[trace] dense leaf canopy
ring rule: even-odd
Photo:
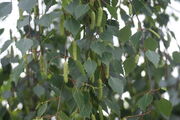
[[[58,1],[54,0],[18,0],[19,16],[16,27],[21,37],[13,36],[11,30],[9,34],[11,38],[5,42],[1,49],[1,54],[6,53],[1,59],[0,80],[0,100],[2,103],[0,106],[0,120],[46,120],[54,118],[57,120],[145,120],[180,120],[180,75],[178,72],[178,77],[174,77],[172,73],[175,68],[180,73],[180,51],[175,51],[171,56],[167,51],[173,38],[176,39],[173,31],[167,27],[170,17],[176,18],[176,16],[167,14],[166,10],[171,1],[169,0],[62,0]],[[0,2],[0,18],[4,20],[12,11],[12,2]],[[164,93],[169,95],[169,101],[163,97]],[[0,28],[0,35],[3,33],[6,28]],[[123,97],[125,92],[130,94],[130,96]],[[16,54],[18,50],[20,54]]]

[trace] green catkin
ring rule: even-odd
[[[100,26],[99,31],[101,33],[104,31],[102,26],[101,28]]]
[[[109,78],[109,65],[106,65],[106,70],[105,74],[107,79]]]
[[[102,100],[103,94],[103,86],[102,79],[99,78],[98,81],[98,99],[101,100]]]
[[[98,107],[99,113],[99,120],[104,120],[103,115],[102,107],[100,106]]]
[[[64,63],[64,67],[63,72],[64,72],[63,76],[64,78],[64,82],[67,83],[68,81],[68,76],[69,72],[68,67],[68,62],[66,60]]]
[[[102,7],[99,7],[98,10],[97,23],[97,27],[100,27],[102,22],[103,15],[103,11]]]
[[[94,74],[90,77],[90,80],[93,84],[95,80],[94,75]]]
[[[44,57],[43,57],[41,54],[40,59],[39,61],[41,74],[44,78],[47,74],[47,68]]]
[[[93,113],[91,116],[91,120],[96,120],[95,115]]]
[[[60,35],[63,36],[64,36],[65,32],[64,27],[64,15],[61,15],[59,28],[60,28]]]
[[[96,0],[90,0],[90,6],[94,7],[92,6],[94,6],[94,1]]]
[[[91,11],[91,21],[90,28],[92,31],[95,27],[95,23],[96,19],[95,12],[93,11]]]
[[[74,60],[77,60],[77,46],[76,41],[73,41],[72,43],[73,55]]]

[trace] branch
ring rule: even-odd
[[[177,9],[169,5],[168,7],[169,7],[175,11],[179,13],[180,13],[180,10]]]
[[[158,89],[153,89],[143,92],[140,93],[135,95],[136,96],[132,96],[135,97],[140,96],[148,93],[149,94],[155,93],[159,91],[161,88],[156,88]]]
[[[134,118],[138,117],[142,117],[151,113],[151,109],[150,111],[144,112],[145,113],[135,115],[129,116],[124,117],[124,119]]]

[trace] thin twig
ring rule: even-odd
[[[151,109],[150,111],[144,112],[145,113],[135,115],[123,117],[126,119],[139,117],[142,117],[151,113]]]
[[[135,95],[134,97],[140,96],[146,94],[152,94],[157,92],[162,88],[156,88],[158,89],[153,89],[143,92],[140,93]]]
[[[180,10],[177,9],[169,5],[168,7],[169,7],[175,11],[179,13],[180,13]]]

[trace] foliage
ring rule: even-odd
[[[160,120],[169,119],[171,120],[180,119],[180,95],[179,72],[177,78],[173,77],[172,73],[174,69],[180,70],[180,55],[179,51],[175,51],[171,56],[167,51],[170,45],[171,40],[175,39],[175,35],[167,26],[171,15],[167,14],[166,10],[171,0],[79,0],[62,0],[58,2],[55,0],[42,0],[42,4],[36,0],[18,0],[19,18],[17,22],[17,28],[21,36],[20,38],[15,38],[10,30],[10,39],[5,42],[1,49],[1,54],[7,52],[7,53],[1,60],[2,67],[0,71],[0,102],[7,100],[9,107],[6,109],[4,104],[0,105],[0,120],[47,120],[54,116],[58,120],[115,120],[113,119],[134,120],[142,119],[145,120]],[[5,19],[12,11],[12,2],[0,3],[0,18]],[[130,98],[122,99],[122,94],[127,91],[130,93]],[[162,97],[167,92],[171,100],[167,100]],[[0,28],[0,35],[3,34],[5,28]],[[17,107],[18,103],[22,103],[22,109]],[[18,50],[22,54],[16,54]],[[140,74],[145,72],[145,76]],[[141,15],[145,17],[140,19]]]

